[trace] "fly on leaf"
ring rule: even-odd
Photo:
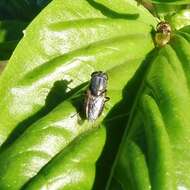
[[[85,102],[85,111],[86,117],[89,121],[94,122],[101,114],[104,108],[105,104],[106,101],[110,99],[107,96],[106,98],[107,84],[108,78],[107,74],[101,71],[97,71],[97,72],[92,73],[89,88],[86,93]]]

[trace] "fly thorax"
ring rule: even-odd
[[[99,96],[103,93],[105,92],[107,84],[107,81],[104,77],[100,76],[96,76],[91,79],[91,84],[90,89],[93,95],[95,96]]]

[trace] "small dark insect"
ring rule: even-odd
[[[88,120],[93,122],[94,121],[100,116],[104,108],[105,102],[110,98],[106,97],[106,93],[107,83],[108,78],[106,74],[101,71],[96,72],[92,73],[89,88],[86,93],[85,104],[85,111],[86,117]]]
[[[164,21],[161,21],[157,26],[155,38],[155,41],[157,45],[162,47],[163,46],[167,44],[170,40],[171,38],[171,34],[172,30],[170,25],[168,25],[170,24]]]

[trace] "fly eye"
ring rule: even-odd
[[[96,71],[92,73],[91,76],[92,77],[98,75],[100,75],[104,72],[100,71]]]
[[[91,75],[92,78],[93,76],[98,74],[97,70],[95,73],[94,71]]]

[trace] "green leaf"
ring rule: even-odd
[[[181,10],[182,10],[186,8],[186,5],[182,5],[168,4],[154,4],[155,11],[157,16],[161,19],[159,20],[167,20],[168,18],[169,17],[170,17],[177,13]]]
[[[102,148],[104,144],[105,136],[105,132],[104,128],[100,128],[93,131],[86,132],[88,133],[79,137],[74,141],[54,159],[42,170],[40,172],[31,182],[27,184],[24,188],[28,190],[42,189],[47,187],[50,189],[54,189],[56,186],[56,189],[63,189],[67,190],[72,189],[92,189],[92,187],[95,176],[95,164],[101,152]]]
[[[184,9],[186,10],[182,10],[174,15],[170,18],[170,22],[173,27],[174,28],[178,30],[184,27],[185,26],[190,25],[190,9]]]
[[[13,142],[8,140],[3,147],[0,158],[0,189],[19,189],[23,185],[51,160],[56,154],[64,148],[78,136],[83,132],[93,127],[93,126],[86,122],[80,122],[76,111],[80,108],[74,106],[72,98],[70,100],[66,100],[47,115],[28,127],[30,128],[23,132],[26,123],[25,122],[20,130],[16,131],[18,139]],[[127,62],[112,69],[108,73],[110,79],[109,82],[109,97],[112,99],[107,103],[103,118],[110,109],[113,114],[105,120],[108,120],[105,127],[109,127],[111,131],[115,130],[117,138],[119,134],[124,128],[126,124],[126,116],[129,113],[124,113],[121,108],[126,106],[130,110],[133,98],[132,99],[133,94],[128,86],[124,91],[129,99],[132,101],[128,102],[122,102],[122,106],[118,105],[116,109],[112,109],[114,104],[119,102],[122,98],[122,93],[121,89],[123,89],[127,81],[129,81],[139,66],[139,59],[131,62]],[[79,103],[76,104],[82,107],[80,102],[83,101],[83,97],[79,95]],[[123,75],[120,79],[120,83],[117,85],[118,75]],[[119,140],[113,139],[115,144],[119,144]],[[120,122],[121,129],[116,126]],[[12,134],[9,139],[16,138]],[[100,155],[92,155],[97,157]],[[91,187],[93,183],[91,180]],[[105,140],[105,136],[102,140]],[[109,122],[111,116],[111,121]]]
[[[76,113],[76,108],[69,102],[65,101],[48,115],[29,127],[17,140],[7,149],[1,155],[0,163],[1,169],[0,176],[1,174],[0,187],[2,189],[20,189],[24,184],[27,180],[36,175],[39,170],[46,164],[60,151],[84,131],[90,127],[86,124],[81,125],[78,124],[78,117]]]
[[[94,175],[95,163],[99,156],[107,136],[102,132],[107,128],[115,133],[116,140],[111,152],[110,163],[116,154],[118,145],[127,121],[127,116],[130,111],[142,74],[147,67],[141,67],[147,55],[154,47],[151,32],[157,23],[148,11],[131,0],[126,2],[125,0],[105,1],[80,0],[75,3],[70,0],[53,0],[36,18],[26,30],[25,35],[14,52],[6,69],[0,77],[0,143],[1,147],[0,160],[0,189],[13,190],[19,189],[43,187],[50,183],[49,179],[54,176],[58,178],[65,175],[68,166],[77,169],[81,177],[71,188],[75,189],[91,189],[94,183]],[[94,70],[102,70],[108,73],[109,78],[108,91],[110,101],[106,103],[106,107],[100,119],[93,125],[85,121],[81,117],[84,99],[83,95],[91,74]],[[95,132],[87,132],[87,137],[81,134],[99,125],[103,126]],[[42,178],[48,170],[49,176],[47,181]],[[86,163],[81,159],[84,154]],[[53,158],[61,151],[60,156]],[[120,122],[120,128],[115,124]],[[89,146],[94,152],[89,152]],[[61,168],[54,172],[54,168]],[[130,101],[125,101],[126,96]],[[136,89],[132,89],[133,83]],[[63,162],[63,168],[59,167]],[[65,190],[71,187],[65,186]],[[107,169],[109,174],[110,165]],[[91,158],[93,153],[93,160]]]
[[[27,24],[24,22],[12,20],[10,21],[1,21],[0,24],[0,60],[8,60],[12,54],[16,46],[23,35],[23,32]]]
[[[107,189],[127,189],[131,190],[144,189],[142,190],[150,189],[161,190],[186,189],[190,189],[190,174],[188,168],[190,167],[189,158],[189,140],[190,132],[189,128],[190,116],[190,53],[190,27],[186,27],[174,35],[170,45],[167,45],[158,51],[158,54],[152,62],[149,70],[142,84],[139,94],[133,107],[133,111],[128,124],[128,129],[125,134],[112,172]]]
[[[161,4],[163,4],[164,7],[164,4],[171,4],[176,5],[185,4],[189,4],[189,0],[146,0],[149,2]]]
[[[113,18],[111,18],[112,12],[109,8],[101,7],[98,10],[97,4],[93,5],[87,1],[82,0],[72,6],[70,0],[65,1],[64,5],[60,0],[56,0],[49,5],[26,30],[23,40],[20,42],[13,55],[6,70],[0,78],[0,105],[1,109],[0,116],[1,120],[0,127],[0,145],[4,142],[13,129],[20,123],[33,115],[42,109],[46,104],[46,99],[52,88],[55,82],[60,80],[69,82],[68,87],[72,89],[83,83],[88,81],[91,73],[95,70],[110,70],[125,63],[129,63],[136,60],[136,64],[133,65],[136,69],[146,55],[153,47],[153,43],[150,34],[152,27],[155,23],[154,19],[141,7],[134,5],[132,14],[132,7],[125,3],[114,7],[121,7],[126,9],[125,15],[115,12]],[[149,24],[141,23],[141,14],[143,19],[147,16]],[[120,84],[116,84],[114,88],[119,88]],[[76,15],[76,11],[81,13]],[[129,8],[130,15],[127,13]],[[10,78],[15,79],[9,81]]]

